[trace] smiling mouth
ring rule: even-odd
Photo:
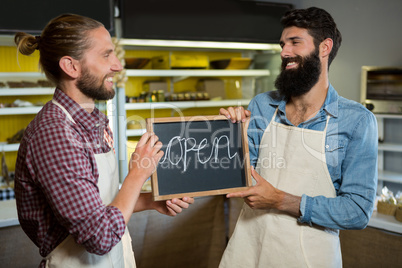
[[[104,80],[109,83],[113,83],[113,77],[111,76],[108,77]]]
[[[286,68],[288,69],[289,68],[293,68],[297,66],[297,62],[293,61],[294,62],[290,62],[286,64]]]

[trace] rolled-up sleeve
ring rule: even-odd
[[[304,223],[321,225],[329,228],[342,229],[361,229],[366,227],[368,223],[373,211],[377,185],[378,169],[377,171],[378,139],[378,133],[377,122],[374,115],[368,111],[362,112],[357,113],[359,118],[352,116],[348,118],[350,126],[339,128],[339,131],[347,132],[345,129],[350,129],[350,133],[343,157],[339,162],[340,178],[339,187],[336,198],[327,198],[323,196],[311,196],[303,195],[301,200],[300,211],[302,215],[298,220]]]

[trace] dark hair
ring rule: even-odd
[[[36,49],[39,50],[40,56],[39,63],[40,67],[45,74],[47,78],[55,84],[58,85],[62,74],[59,64],[59,60],[64,56],[70,56],[77,60],[81,60],[85,52],[90,46],[88,31],[103,27],[103,24],[90,18],[73,14],[63,14],[51,20],[44,29],[40,36],[35,36],[22,32],[16,33],[14,40],[20,53],[24,55],[31,55]]]
[[[291,10],[285,13],[281,20],[283,27],[286,28],[294,26],[307,29],[310,35],[313,37],[315,46],[317,48],[321,42],[330,37],[333,41],[333,46],[329,56],[328,65],[329,66],[335,57],[340,46],[342,41],[342,37],[331,15],[326,11],[322,9],[315,7],[311,7],[307,9],[297,9]]]

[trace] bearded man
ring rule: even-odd
[[[181,199],[175,198],[165,202],[153,201],[151,194],[141,192],[142,185],[154,171],[163,153],[160,149],[162,145],[155,133],[146,133],[141,137],[130,161],[130,169],[120,188],[117,161],[113,146],[113,134],[109,126],[109,119],[95,107],[95,101],[112,99],[115,94],[113,76],[124,68],[115,54],[115,48],[109,32],[100,22],[90,18],[73,14],[63,14],[49,21],[39,37],[22,32],[16,33],[15,40],[18,51],[24,55],[31,55],[35,50],[39,51],[39,64],[48,79],[54,83],[56,87],[53,99],[46,104],[30,123],[25,131],[20,145],[16,164],[15,181],[16,200],[19,222],[23,230],[39,249],[39,253],[43,258],[38,267],[59,267],[68,268],[91,267],[101,268],[118,267],[136,267],[135,261],[127,225],[133,213],[151,209],[170,216],[175,216],[194,202],[194,198],[186,197]],[[152,165],[140,165],[143,159]]]
[[[245,191],[228,194],[227,197],[242,197],[245,202],[234,231],[221,261],[220,267],[341,267],[342,263],[339,238],[339,229],[362,229],[366,227],[373,212],[377,183],[377,143],[378,139],[376,119],[372,113],[358,103],[341,97],[329,82],[328,76],[329,66],[336,55],[341,42],[341,35],[331,15],[319,8],[312,7],[307,9],[298,9],[287,12],[281,20],[284,27],[280,40],[282,61],[281,72],[275,83],[277,91],[259,94],[250,103],[247,111],[239,107],[220,111],[234,122],[250,117],[248,133],[252,171],[255,184]]]

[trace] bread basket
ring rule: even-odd
[[[398,205],[397,209],[396,207],[395,217],[398,221],[402,222],[402,204],[401,204],[399,205]]]
[[[396,212],[397,206],[397,205],[382,201],[379,200],[377,204],[377,212],[383,214],[387,215],[391,215],[394,216]]]

